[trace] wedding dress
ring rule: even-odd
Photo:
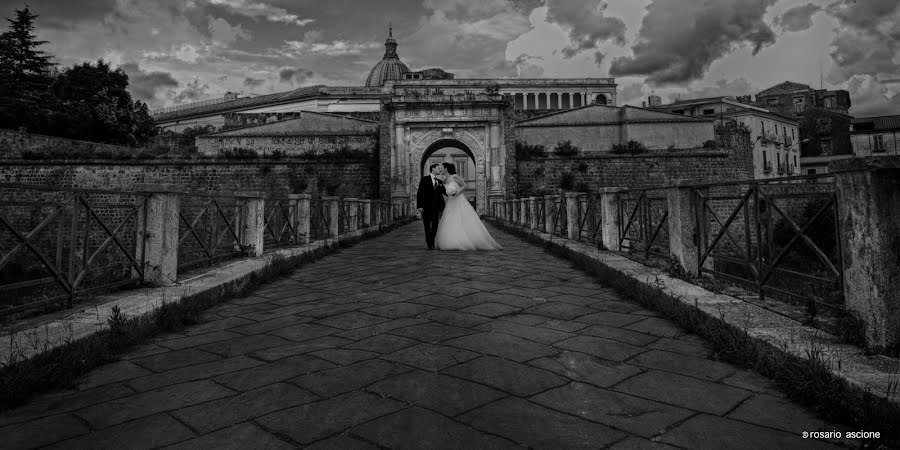
[[[435,241],[436,248],[440,250],[497,250],[502,248],[492,237],[483,224],[475,210],[461,191],[460,186],[455,180],[450,180],[444,185],[449,198],[439,223]]]

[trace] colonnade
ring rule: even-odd
[[[614,96],[608,93],[568,92],[537,92],[529,91],[527,92],[508,92],[515,97],[515,109],[526,110],[563,109],[569,109],[595,103],[614,105]],[[597,102],[598,97],[601,99]]]

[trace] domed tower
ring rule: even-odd
[[[386,80],[398,80],[402,78],[404,74],[410,72],[409,68],[401,61],[396,53],[397,43],[392,36],[392,27],[389,27],[389,36],[385,43],[385,53],[383,59],[376,64],[370,72],[366,80],[365,86],[372,87],[383,86]]]

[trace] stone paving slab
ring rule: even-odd
[[[631,304],[566,261],[489,226],[504,250],[495,252],[427,252],[419,222],[311,263],[243,298],[224,303],[203,314],[204,323],[161,336],[122,355],[121,361],[100,367],[77,382],[75,388],[46,395],[19,409],[0,413],[0,435],[17,449],[54,444],[60,448],[142,447],[201,448],[522,448],[669,448],[676,446],[800,448],[827,444],[799,438],[803,429],[836,427],[784,398],[769,380],[729,364],[708,360],[704,343],[653,312]]]

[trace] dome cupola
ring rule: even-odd
[[[366,80],[365,86],[372,87],[383,86],[386,80],[398,80],[402,78],[403,74],[410,72],[409,68],[400,60],[397,54],[396,49],[398,45],[392,35],[392,26],[389,29],[389,35],[385,43],[385,53],[382,60],[375,65],[370,72]]]

